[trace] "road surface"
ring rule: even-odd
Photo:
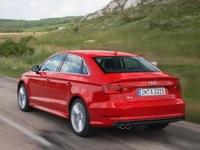
[[[97,132],[95,136],[88,138],[82,138],[78,137],[73,133],[67,120],[42,111],[36,109],[32,112],[26,113],[20,111],[17,104],[17,98],[16,93],[17,81],[18,80],[6,77],[0,75],[0,150],[70,150],[200,150],[200,125],[186,122],[185,121],[171,124],[170,126],[163,130],[157,131],[148,129],[144,126],[136,126],[129,130],[123,130],[112,128],[105,128],[97,129]]]

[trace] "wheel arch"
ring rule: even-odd
[[[19,88],[23,83],[25,87],[28,95],[29,97],[29,89],[27,87],[27,82],[29,81],[22,79],[20,79],[18,83],[17,89],[17,93],[18,95]]]
[[[17,87],[17,91],[18,91],[20,86],[22,85],[20,84],[24,84],[25,86],[25,82],[22,80],[20,80]]]
[[[74,95],[70,100],[68,107],[68,111],[69,117],[68,117],[70,120],[70,113],[71,107],[73,103],[76,99],[81,99],[86,106],[86,107],[89,112],[87,104],[85,99],[79,95]]]

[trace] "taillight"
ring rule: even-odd
[[[117,94],[121,93],[121,89],[119,85],[120,84],[106,84],[108,85],[103,85],[103,92],[106,94]]]
[[[174,91],[181,91],[182,90],[181,87],[180,83],[177,83],[179,84],[173,85],[168,86],[169,90]]]
[[[113,94],[128,93],[133,91],[137,88],[136,87],[128,86],[130,85],[122,84],[115,83],[113,84],[109,84],[103,85],[103,92],[106,94]]]
[[[137,88],[129,85],[123,84],[125,85],[121,84],[120,85],[122,93],[128,93],[132,92]]]

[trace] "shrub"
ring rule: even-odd
[[[141,20],[146,18],[146,16],[145,15],[141,15],[129,16],[128,14],[124,14],[123,18],[122,18],[125,23],[129,23]]]
[[[79,27],[77,26],[74,28],[73,29],[74,33],[77,33],[79,31]]]
[[[27,46],[27,43],[32,40],[34,40],[38,43],[36,39],[34,37],[30,36],[28,37],[22,38],[19,43],[17,43],[11,40],[7,40],[2,44],[0,44],[0,55],[3,56],[7,57],[12,56],[18,56],[26,54],[30,54],[31,55],[35,52],[34,48],[30,47]]]

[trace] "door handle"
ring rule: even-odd
[[[46,82],[48,85],[50,83],[50,79],[47,79]]]
[[[71,82],[68,82],[67,85],[67,87],[71,88],[72,86]]]

